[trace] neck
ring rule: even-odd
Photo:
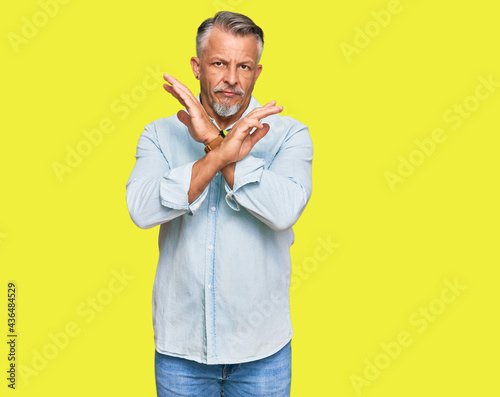
[[[218,115],[214,112],[215,116],[211,116],[216,122],[220,129],[224,130],[231,125],[238,121],[243,111],[241,111],[236,114],[232,116],[223,118]]]

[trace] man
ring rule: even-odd
[[[294,239],[292,227],[306,206],[311,193],[312,145],[307,127],[292,118],[279,116],[283,108],[272,101],[262,107],[251,94],[262,69],[259,63],[263,46],[263,32],[251,19],[240,14],[221,12],[201,23],[197,36],[197,57],[190,58],[194,77],[200,81],[200,94],[196,99],[187,87],[171,76],[165,75],[165,88],[185,109],[170,117],[157,120],[146,126],[138,142],[136,163],[127,184],[127,202],[131,218],[141,229],[160,225],[159,240],[160,255],[153,290],[153,317],[156,350],[155,363],[158,396],[288,396],[290,391],[292,330],[289,307],[289,289],[291,266],[289,249]]]

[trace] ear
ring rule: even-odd
[[[192,57],[191,60],[190,59],[192,69],[195,76],[197,79],[200,75],[200,59],[197,57]]]
[[[259,64],[256,69],[255,80],[256,81],[262,71],[262,66],[263,65]]]

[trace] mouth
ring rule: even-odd
[[[233,89],[225,87],[217,87],[214,89],[214,93],[228,99],[236,97],[243,97],[244,93],[244,91],[237,88]]]
[[[231,98],[236,96],[240,96],[234,92],[228,91],[222,91],[218,92],[218,93],[225,97]]]

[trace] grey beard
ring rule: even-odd
[[[212,106],[214,110],[219,116],[224,118],[229,117],[235,114],[239,111],[241,106],[239,104],[227,107],[222,105],[215,102],[214,102]]]

